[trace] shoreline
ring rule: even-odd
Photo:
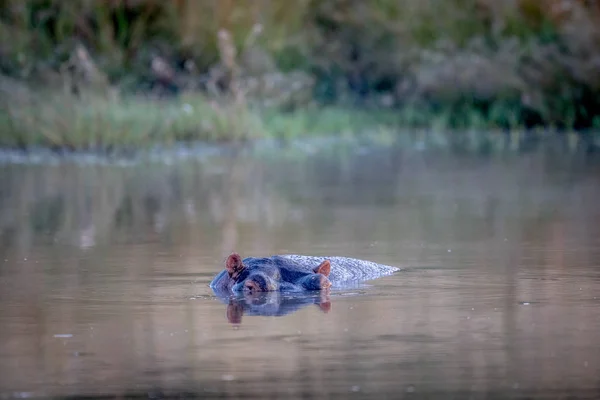
[[[321,152],[334,151],[364,152],[380,148],[399,147],[408,152],[419,153],[423,152],[458,153],[469,155],[494,156],[523,154],[543,146],[550,146],[563,150],[563,155],[600,152],[600,131],[590,132],[528,130],[511,132],[499,131],[441,131],[401,129],[397,131],[372,131],[354,135],[344,135],[340,134],[300,137],[287,139],[275,138],[258,138],[251,141],[218,143],[205,141],[177,142],[166,145],[158,144],[149,147],[123,150],[113,152],[86,150],[53,149],[46,147],[34,147],[23,149],[0,148],[0,166],[15,165],[62,165],[66,164],[123,166],[127,167],[145,164],[161,164],[168,165],[193,160],[204,160],[208,157],[247,154],[266,156],[311,156]]]
[[[438,111],[416,107],[392,108],[333,105],[319,106],[313,103],[309,106],[287,111],[276,107],[266,107],[249,100],[237,101],[227,96],[212,97],[196,92],[163,99],[156,99],[140,95],[105,97],[92,93],[77,95],[43,91],[38,93],[26,89],[25,94],[0,104],[0,149],[6,154],[22,154],[48,152],[54,155],[76,154],[123,158],[142,153],[174,148],[181,152],[201,144],[206,147],[270,141],[277,142],[304,141],[326,137],[358,140],[376,135],[386,142],[406,142],[406,134],[420,136],[421,140],[443,146],[460,138],[475,146],[502,146],[494,143],[499,136],[532,137],[544,132],[575,136],[586,140],[600,130],[592,128],[584,130],[564,129],[553,127],[499,126],[474,109],[467,109],[454,112],[450,109]],[[597,139],[591,137],[592,146],[598,146]]]

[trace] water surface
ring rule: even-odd
[[[600,162],[595,154],[570,153],[549,145],[524,152],[488,154],[406,150],[398,146],[375,146],[232,152],[166,163],[106,164],[73,162],[1,165],[0,173],[0,398],[84,396],[287,398],[485,398],[599,398],[600,392]],[[252,309],[243,300],[229,305],[214,297],[207,285],[231,250],[248,257],[284,253],[350,256],[402,267],[402,272],[357,287],[296,301],[275,296],[257,300]]]

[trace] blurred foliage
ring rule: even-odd
[[[261,104],[290,110],[309,107],[314,102],[400,110],[404,125],[425,125],[432,119],[449,127],[485,126],[506,128],[540,126],[575,129],[598,127],[600,118],[600,4],[583,0],[375,0],[366,2],[361,0],[202,0],[80,0],[0,0],[0,77],[12,78],[36,88],[72,88],[94,80],[94,90],[103,85],[124,92],[171,94],[199,90],[209,96],[232,85],[233,67],[226,65],[219,43],[219,32],[228,32],[236,58],[236,75],[248,101],[260,96]],[[304,88],[300,96],[285,92],[298,87]],[[0,118],[12,118],[5,111]],[[73,70],[82,70],[75,79]],[[3,97],[11,91],[0,90]],[[284,100],[270,101],[273,96]]]

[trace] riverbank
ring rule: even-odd
[[[406,129],[445,131],[501,130],[508,132],[533,130],[583,131],[600,129],[600,81],[596,73],[600,46],[600,9],[581,1],[547,2],[532,0],[490,2],[485,0],[452,0],[438,6],[416,0],[372,2],[359,7],[350,0],[329,0],[318,2],[216,2],[154,2],[149,0],[113,2],[12,1],[0,5],[0,33],[14,40],[0,42],[0,147],[24,149],[42,146],[54,149],[106,151],[200,141],[219,142],[353,134],[381,129],[399,132]]]
[[[51,149],[108,151],[147,148],[158,145],[169,145],[201,141],[216,143],[270,138],[275,139],[286,139],[310,136],[359,134],[367,130],[400,128],[406,119],[403,115],[390,111],[362,109],[347,109],[336,107],[311,107],[287,112],[272,108],[255,107],[247,103],[211,98],[199,93],[164,99],[155,99],[144,96],[117,96],[110,98],[43,93],[32,95],[29,99],[8,104],[1,111],[0,147],[18,149],[37,147],[46,147]]]
[[[0,149],[23,151],[46,149],[61,154],[76,152],[104,156],[124,156],[159,148],[163,149],[187,147],[191,148],[203,143],[212,145],[269,141],[288,143],[293,141],[328,140],[376,140],[388,142],[400,142],[418,149],[426,143],[430,146],[488,151],[493,153],[510,149],[519,151],[528,140],[540,141],[547,137],[564,136],[571,143],[583,143],[591,149],[600,147],[597,129],[580,131],[539,127],[531,130],[517,124],[509,129],[497,125],[475,110],[437,113],[408,108],[402,110],[329,106],[313,106],[291,111],[253,106],[247,103],[210,99],[199,92],[166,99],[155,99],[144,96],[132,96],[107,98],[98,96],[76,96],[46,92],[8,105],[0,110]]]

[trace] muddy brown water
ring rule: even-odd
[[[600,394],[600,165],[597,156],[544,148],[521,153],[494,155],[461,154],[439,151],[409,151],[392,146],[374,146],[358,149],[229,153],[167,163],[104,165],[64,161],[56,164],[2,164],[0,168],[0,399],[97,396],[152,398],[170,397],[231,398],[598,398]],[[246,257],[285,253],[350,256],[401,267],[402,272],[355,287],[296,301],[274,296],[244,308],[244,299],[229,305],[212,295],[207,283],[222,267],[223,257],[234,250]],[[239,321],[231,323],[232,307]]]

